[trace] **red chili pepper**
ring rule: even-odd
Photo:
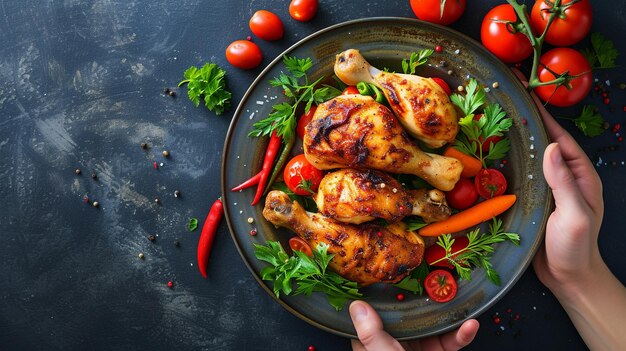
[[[273,164],[279,149],[282,143],[282,137],[278,136],[274,130],[271,136],[266,152],[263,164],[260,173],[260,177],[259,182],[255,196],[252,203],[253,206],[257,204],[260,200],[264,191],[265,186],[269,177],[271,173]]]
[[[215,235],[223,215],[223,204],[221,198],[218,198],[213,204],[205,220],[201,233],[197,249],[197,255],[198,267],[203,277],[207,278],[207,269],[208,261]]]
[[[253,186],[258,184],[261,176],[261,172],[260,172],[255,175],[246,181],[235,187],[230,190],[234,192],[245,189]]]

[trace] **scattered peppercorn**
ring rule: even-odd
[[[525,125],[527,125],[527,119],[525,118],[522,119],[522,124]]]
[[[158,170],[158,166],[157,162],[153,162],[153,168],[157,170]]]
[[[173,288],[174,284],[172,281],[168,281],[167,283],[167,287],[169,288]]]
[[[141,148],[145,150],[146,149],[148,148],[148,144],[144,142],[143,141],[140,145]]]
[[[435,47],[435,51],[438,53],[442,52],[443,49],[442,46],[438,45],[436,46]]]
[[[501,322],[501,320],[499,316],[494,316],[493,318],[493,322],[496,324],[500,324]]]
[[[604,121],[603,124],[603,129],[608,129],[610,127],[610,123],[608,121]]]
[[[378,231],[377,234],[378,237],[382,237],[383,235],[381,231]]]
[[[97,201],[95,201],[91,204],[95,207],[98,208],[99,206],[99,202]]]
[[[155,242],[156,238],[156,236],[152,234],[148,235],[148,240],[152,242]]]
[[[81,170],[78,168],[76,168],[75,173],[76,175],[80,175],[81,174]]]
[[[250,235],[252,236],[256,236],[257,234],[257,230],[255,229],[251,229],[250,231]]]
[[[89,197],[86,195],[85,194],[84,201],[86,203],[90,202],[89,201]]]
[[[174,239],[174,244],[176,247],[180,247],[180,245],[181,245],[179,240],[177,238],[175,241]]]
[[[163,156],[167,158],[168,156],[169,158],[169,152],[166,150],[165,149],[162,153]]]
[[[143,260],[145,257],[143,253],[139,253],[138,256],[138,258]]]
[[[497,89],[499,86],[499,82],[495,81],[497,82],[493,82],[492,84],[492,88]]]
[[[179,190],[175,190],[174,192],[174,196],[177,198],[181,196],[181,194]]]
[[[169,88],[165,88],[164,90],[164,94],[169,96],[172,97],[176,97],[176,92],[172,90]]]
[[[442,60],[439,62],[439,66],[442,67],[447,67],[448,63],[444,60]]]
[[[248,223],[250,224],[254,223],[254,219],[253,217],[249,217],[247,220]]]
[[[396,299],[399,301],[403,301],[405,297],[403,293],[399,293],[396,295]]]
[[[97,180],[98,178],[96,173],[94,172],[92,172],[91,177],[93,180]]]
[[[247,36],[247,41],[252,41],[252,37],[251,36]]]
[[[314,346],[310,345],[307,350],[310,351],[315,351],[316,349]]]

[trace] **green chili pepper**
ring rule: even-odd
[[[271,186],[278,177],[289,157],[294,146],[296,137],[295,138],[295,133],[290,133],[291,137],[287,140],[283,139],[284,145],[280,155],[275,165],[271,175],[265,189],[264,195],[268,193],[271,188]]]

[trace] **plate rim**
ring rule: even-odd
[[[381,17],[368,17],[350,20],[334,24],[312,33],[293,44],[276,56],[254,79],[240,100],[228,128],[222,152],[220,168],[220,186],[223,200],[230,191],[226,189],[225,174],[225,165],[230,145],[226,141],[231,138],[235,127],[242,114],[244,104],[267,73],[277,64],[282,61],[283,57],[298,48],[303,44],[331,31],[361,23],[398,23],[402,22],[419,26],[434,27],[448,34],[460,37],[491,58],[501,71],[508,72],[517,88],[526,91],[524,86],[509,67],[485,48],[479,42],[463,33],[452,28],[411,18],[385,16]],[[400,341],[406,341],[435,335],[439,335],[458,327],[465,321],[480,316],[505,296],[525,273],[544,240],[547,219],[553,208],[552,190],[548,187],[547,201],[543,215],[544,221],[538,225],[537,230],[539,234],[536,243],[530,249],[529,253],[520,264],[519,272],[508,282],[486,303],[468,315],[456,322],[432,332],[414,336],[393,337]],[[302,320],[318,328],[336,335],[353,339],[357,338],[356,333],[348,333],[323,324],[306,316],[278,297],[274,293],[253,267],[243,250],[235,234],[228,206],[224,206],[225,216],[230,235],[240,256],[253,277],[266,292],[285,309]],[[550,142],[545,125],[537,107],[529,94],[523,94],[523,98],[530,109],[542,126],[539,130],[542,138]]]

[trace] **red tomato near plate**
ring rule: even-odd
[[[424,255],[424,259],[428,265],[432,266],[445,267],[451,269],[455,268],[448,260],[446,257],[446,250],[438,244],[434,244],[426,249]],[[461,251],[467,248],[469,244],[469,239],[465,236],[461,236],[454,239],[451,249],[449,257],[453,259],[458,256]]]
[[[444,25],[449,25],[459,19],[465,10],[466,6],[466,0],[454,0],[450,1],[440,0],[410,0],[410,5],[412,10],[417,18],[424,21]]]
[[[442,269],[438,269],[429,273],[424,280],[424,287],[431,300],[442,303],[447,302],[453,299],[457,292],[457,284],[450,272]]]
[[[292,0],[289,6],[289,12],[291,17],[297,21],[306,22],[312,19],[315,15],[318,9],[318,0]]]
[[[486,14],[481,25],[481,42],[486,48],[500,59],[506,63],[514,63],[522,61],[532,54],[533,49],[529,39],[522,32],[512,33],[511,26],[499,21],[507,21],[516,22],[517,16],[512,6],[508,4],[503,4],[495,7]]]
[[[316,110],[316,106],[311,106],[308,113],[306,113],[302,114],[298,120],[298,122],[296,128],[296,132],[298,137],[302,140],[304,136],[306,133],[306,127],[310,122],[312,119],[314,115]]]
[[[570,48],[560,47],[549,50],[540,57],[540,63],[538,73],[538,77],[541,82],[545,82],[550,81],[556,78],[552,71],[558,75],[566,72],[575,77],[565,86],[548,85],[536,87],[534,90],[541,100],[555,106],[564,107],[575,105],[584,99],[590,93],[592,86],[592,70],[590,65],[586,58],[578,51]]]
[[[348,86],[343,90],[341,95],[346,95],[357,94],[361,94],[356,86]]]
[[[251,69],[256,67],[262,62],[262,53],[259,47],[255,44],[246,40],[237,40],[229,45],[226,50],[226,57],[229,63],[235,67],[243,69]]]
[[[299,154],[290,160],[285,167],[284,172],[284,180],[288,188],[296,194],[299,195],[311,195],[316,192],[324,175],[323,171],[316,168],[307,160],[304,154]]]
[[[447,203],[453,208],[459,210],[463,210],[468,208],[475,204],[478,199],[478,193],[475,186],[473,181],[468,178],[460,178],[455,185],[453,189],[445,193]]]
[[[554,20],[551,24],[545,37],[545,41],[555,46],[569,46],[577,43],[588,35],[592,25],[592,8],[590,0],[582,0],[577,2],[573,0],[562,0],[556,16]],[[538,33],[543,33],[547,25],[551,12],[555,11],[554,6],[551,2],[540,0],[536,0],[531,12],[531,23],[534,29]]]
[[[289,245],[292,251],[299,251],[303,252],[306,256],[313,257],[313,253],[311,248],[309,244],[301,238],[299,237],[293,237],[289,239]]]
[[[266,10],[259,10],[254,13],[249,22],[249,26],[254,35],[264,40],[272,41],[277,40],[283,37],[284,31],[283,24],[280,18],[275,14]]]
[[[506,179],[502,173],[496,169],[491,168],[487,169],[483,169],[476,175],[474,180],[477,192],[482,198],[489,199],[501,195],[506,191],[507,187],[507,183]]]
[[[430,78],[435,81],[446,93],[449,97],[452,93],[451,89],[449,86],[446,81],[441,78],[435,77]]]

